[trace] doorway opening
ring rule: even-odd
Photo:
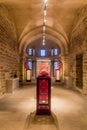
[[[78,54],[80,55],[76,55],[76,86],[81,89],[83,89],[83,54]]]

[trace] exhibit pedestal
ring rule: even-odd
[[[6,93],[13,93],[19,86],[19,78],[14,78],[6,80]]]

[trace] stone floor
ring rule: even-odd
[[[73,89],[71,90],[60,85],[56,86],[52,86],[51,91],[52,89],[52,96],[51,105],[52,115],[50,116],[38,116],[35,114],[36,106],[36,90],[35,86],[28,86],[28,85],[21,88],[20,88],[12,94],[6,94],[0,97],[0,130],[87,130],[87,97],[81,94],[77,91],[73,90]]]

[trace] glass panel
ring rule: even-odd
[[[58,49],[54,49],[53,53],[54,55],[58,55]]]
[[[33,49],[31,47],[29,50],[29,55],[33,55]]]
[[[46,50],[40,50],[40,56],[46,56]]]
[[[29,70],[30,69],[32,69],[32,61],[28,61]]]
[[[57,69],[58,65],[58,61],[55,61],[54,64],[54,69]]]
[[[58,67],[58,61],[54,61],[54,77],[55,75],[55,71]]]
[[[39,104],[48,104],[48,86],[49,88],[48,84],[48,80],[44,79],[41,79],[39,82]]]

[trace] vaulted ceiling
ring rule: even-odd
[[[0,3],[4,3],[4,4],[8,9],[12,16],[13,16],[16,29],[17,33],[18,40],[20,45],[20,50],[25,43],[26,45],[26,46],[34,40],[38,39],[42,37],[42,32],[43,18],[44,0],[0,0]],[[78,15],[78,10],[82,8],[86,5],[87,5],[87,0],[48,0],[47,3],[47,14],[46,19],[47,17],[46,28],[46,34],[49,40],[50,39],[51,39],[57,42],[58,42],[59,46],[63,48],[64,45],[67,48],[67,47],[69,43],[69,39],[71,35],[73,29]],[[65,50],[68,51],[67,49]]]

